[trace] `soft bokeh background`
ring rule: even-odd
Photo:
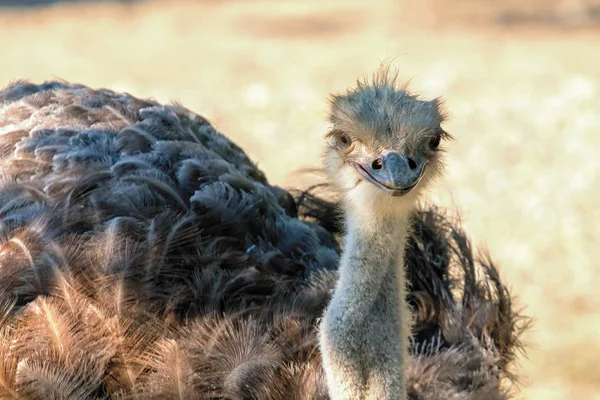
[[[521,359],[523,383],[519,399],[600,399],[600,33],[600,1],[568,0],[488,0],[358,1],[278,0],[57,2],[49,0],[0,0],[0,86],[18,77],[38,81],[57,77],[167,101],[176,100],[211,119],[216,126],[247,150],[274,183],[292,187],[306,180],[293,171],[319,164],[325,122],[327,94],[345,89],[359,77],[371,74],[382,61],[393,60],[403,78],[412,80],[411,88],[428,96],[444,96],[451,117],[445,128],[459,139],[449,145],[447,176],[431,194],[431,200],[456,209],[476,244],[488,247],[527,314],[536,318],[534,327],[526,336],[529,357]]]

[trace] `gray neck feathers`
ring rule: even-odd
[[[340,265],[340,276],[331,302],[326,312],[321,328],[321,344],[330,393],[333,400],[350,399],[404,399],[403,369],[407,355],[406,349],[410,332],[410,314],[405,303],[405,276],[403,258],[408,226],[407,215],[385,219],[373,220],[368,224],[360,224],[349,215],[344,251]]]

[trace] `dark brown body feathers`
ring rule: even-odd
[[[153,101],[67,83],[50,82],[39,85],[16,81],[0,94],[0,398],[281,399],[327,399],[315,328],[334,286],[340,248],[336,240],[338,212],[334,203],[308,192],[294,196],[271,184],[244,152],[201,117],[180,106],[163,106]],[[411,302],[416,318],[412,348],[414,359],[407,370],[410,399],[507,399],[504,378],[512,378],[510,371],[526,320],[514,311],[509,294],[488,256],[477,260],[465,234],[437,208],[426,208],[413,215],[414,234],[406,253]]]

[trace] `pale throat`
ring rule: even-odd
[[[359,209],[348,207],[346,217],[346,235],[344,241],[344,250],[340,266],[338,287],[343,288],[353,287],[360,292],[364,293],[372,290],[376,293],[375,288],[383,283],[383,279],[388,279],[393,276],[395,280],[404,278],[404,251],[409,230],[410,215],[409,208],[396,209],[392,212],[378,213],[366,208]],[[404,283],[398,282],[399,286]]]
[[[360,204],[352,199],[344,199],[344,207],[346,210],[345,220],[347,236],[346,234],[346,240],[350,239],[356,236],[362,240],[383,243],[387,242],[391,250],[396,245],[404,247],[404,242],[408,233],[410,222],[410,215],[415,207],[415,202],[402,198],[396,198],[391,197],[384,197],[378,201],[371,201],[369,205]]]

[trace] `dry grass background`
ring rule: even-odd
[[[326,95],[350,86],[357,77],[370,74],[384,60],[393,59],[403,78],[412,80],[411,88],[428,96],[444,95],[450,117],[446,127],[458,140],[449,145],[447,176],[431,194],[431,200],[457,209],[476,243],[487,245],[526,312],[535,318],[535,326],[526,336],[529,358],[521,360],[523,381],[519,399],[600,399],[600,70],[600,7],[597,2],[538,0],[531,2],[475,0],[425,0],[421,2],[397,1],[240,0],[236,1],[150,1],[131,6],[115,4],[71,4],[42,9],[0,9],[0,86],[18,77],[39,81],[57,77],[169,101],[175,100],[208,117],[257,161],[273,183],[296,187],[304,180],[293,171],[319,164],[325,123]]]

